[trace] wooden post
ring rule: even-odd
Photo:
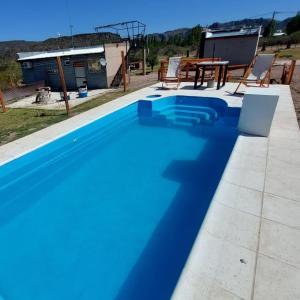
[[[144,48],[143,51],[143,74],[145,77],[146,73],[146,66],[147,68],[146,58],[147,54],[146,56],[146,48]]]
[[[186,80],[188,80],[190,67],[190,63],[188,61],[186,64]]]
[[[166,73],[165,64],[166,62],[165,61],[161,61],[160,64],[160,68],[158,74],[158,80],[161,81],[165,78]]]
[[[122,79],[123,81],[124,91],[125,93],[127,89],[126,78],[126,65],[124,51],[121,51],[122,63]]]
[[[61,59],[60,57],[56,57],[58,68],[60,78],[61,82],[61,85],[63,90],[64,98],[66,109],[68,115],[68,117],[70,113],[70,109],[69,107],[67,91],[66,86],[64,75],[63,69],[62,66]]]
[[[5,105],[4,95],[3,94],[0,88],[0,100],[2,108],[2,111],[5,112],[7,111],[7,109]]]
[[[287,78],[285,84],[286,84],[290,85],[292,81],[292,79],[294,72],[296,64],[296,60],[292,60],[291,64],[289,68],[289,73],[288,71]]]

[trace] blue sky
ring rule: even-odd
[[[300,10],[300,2],[293,0],[278,1],[270,0],[252,0],[248,1],[226,0],[191,0],[187,1],[181,0],[108,0],[104,1],[96,0],[52,0],[48,1],[32,0],[1,1],[1,19],[0,40],[26,39],[27,40],[42,40],[51,37],[56,37],[58,33],[65,35],[69,35],[69,17],[74,27],[74,34],[78,33],[93,32],[94,25],[99,25],[129,20],[138,20],[147,24],[147,33],[164,31],[181,27],[191,27],[197,24],[207,25],[217,21],[221,22],[264,14],[274,10],[286,12],[292,12]],[[293,14],[281,14],[276,17],[282,19]]]

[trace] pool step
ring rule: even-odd
[[[216,120],[211,115],[205,112],[191,112],[179,110],[175,110],[175,111],[164,113],[161,115],[166,115],[166,117],[173,117],[171,116],[184,117],[193,119],[195,118],[201,121],[211,121]]]
[[[183,117],[171,117],[167,119],[169,124],[171,125],[188,126],[195,126],[200,124],[200,122],[199,118]]]
[[[213,117],[214,119],[218,118],[218,115],[214,110],[202,108],[192,108],[180,106],[173,106],[175,107],[171,107],[165,108],[161,110],[153,110],[154,113],[158,113],[156,112],[163,114],[167,113],[171,111],[186,112],[186,113],[195,114],[200,113],[210,115],[212,119]]]
[[[174,110],[178,109],[181,110],[196,111],[200,111],[209,113],[215,116],[216,117],[218,117],[218,113],[213,109],[209,107],[202,106],[184,105],[176,104],[178,105],[169,105],[162,107],[164,108],[159,109],[159,111],[164,112],[162,111],[169,110]]]
[[[145,125],[158,126],[168,126],[166,127],[179,126],[190,127],[207,124],[208,125],[214,123],[214,121],[210,120],[206,117],[178,115],[173,113],[168,115],[162,114],[158,114],[155,116],[151,118],[144,118],[140,119],[140,123]]]
[[[201,112],[182,110],[170,110],[162,112],[157,111],[153,113],[153,119],[159,120],[163,122],[165,120],[169,122],[171,121],[173,122],[175,121],[189,123],[193,125],[202,124],[212,124],[216,120],[215,117],[210,114],[206,112]]]

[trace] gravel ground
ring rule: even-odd
[[[298,61],[298,64],[295,69],[292,81],[290,86],[292,94],[293,102],[294,100],[294,105],[297,117],[299,128],[300,126],[300,66]],[[272,78],[274,78],[279,82],[282,72],[282,67],[279,66],[275,66],[272,70]]]
[[[300,126],[300,66],[297,66],[295,69],[295,74],[294,72],[293,80],[291,86],[292,95],[294,103],[295,109],[297,116],[299,128]]]
[[[130,88],[135,89],[140,88],[157,83],[158,77],[158,76],[157,72],[151,72],[144,76],[142,75],[132,75],[130,78]]]

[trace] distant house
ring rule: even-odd
[[[287,34],[281,30],[276,30],[273,34],[274,37],[283,36],[285,36]]]
[[[26,52],[18,53],[19,58],[18,60],[21,64],[24,84],[32,84],[36,82],[43,81],[54,90],[58,90],[61,86],[56,59],[60,55],[62,63],[67,89],[72,90],[76,89],[84,85],[91,89],[106,88],[111,86],[121,66],[121,50],[126,54],[130,46],[126,42],[120,43],[106,44],[99,46],[79,48],[73,48],[54,51],[40,52]]]
[[[252,60],[256,53],[261,29],[262,28],[258,27],[256,28],[245,28],[237,30],[209,31],[203,32],[201,39],[199,54],[200,57],[210,57],[214,56],[230,62],[230,65],[249,64]]]

